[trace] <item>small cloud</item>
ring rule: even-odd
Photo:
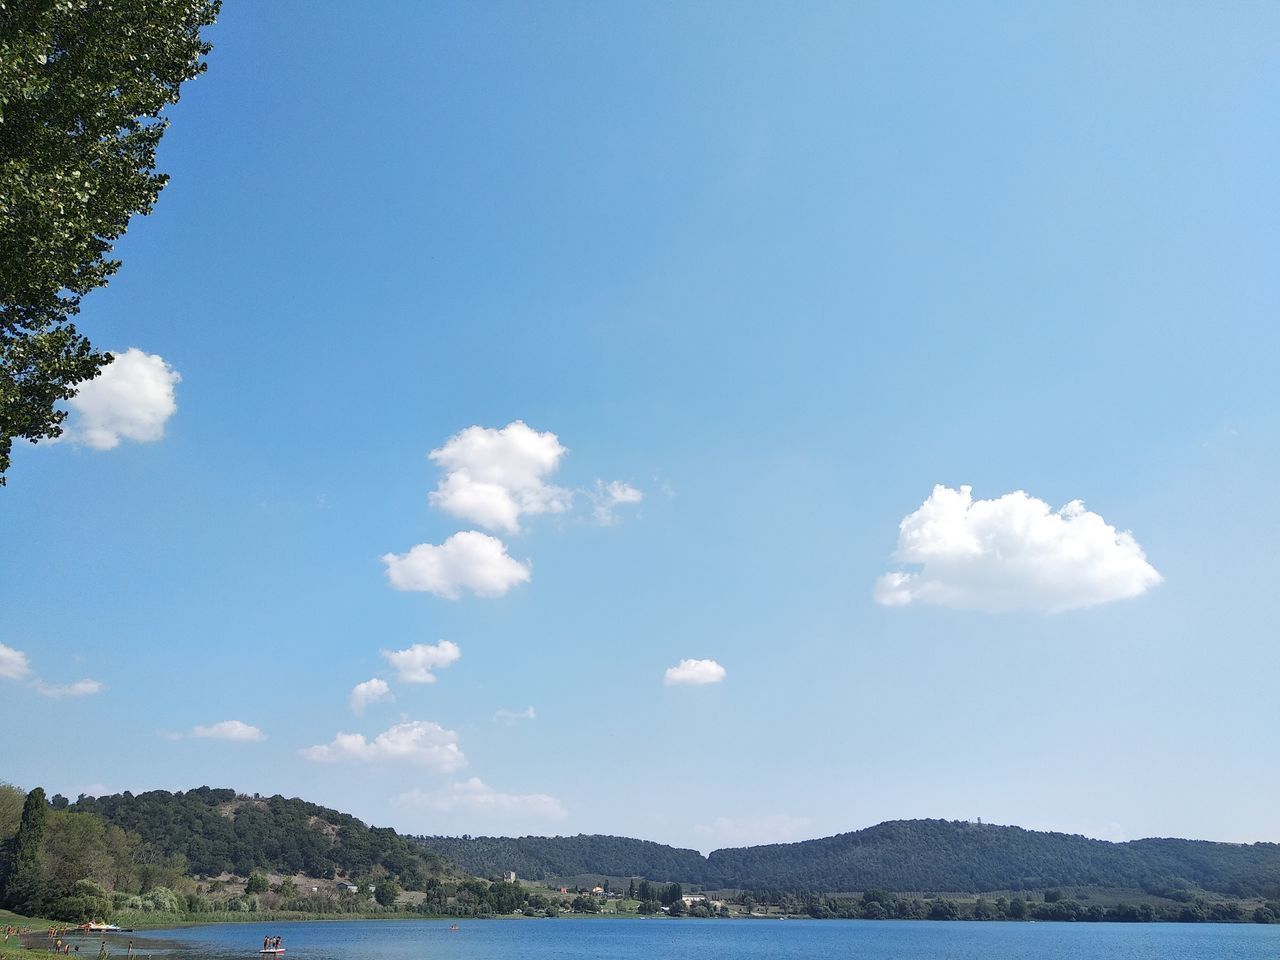
[[[75,697],[97,694],[104,689],[104,684],[94,679],[84,678],[66,685],[50,685],[38,679],[33,682],[33,686],[41,695],[52,698]]]
[[[86,678],[63,685],[50,684],[33,673],[29,659],[23,651],[0,644],[0,679],[19,681],[26,681],[30,687],[43,696],[51,698],[77,697],[95,694],[105,689],[104,684],[94,679]]]
[[[522,721],[530,721],[535,720],[537,715],[534,707],[530,706],[522,710],[516,711],[505,709],[500,709],[495,712],[493,719],[496,721],[512,724]]]
[[[539,433],[521,421],[515,421],[500,429],[472,426],[462,430],[428,456],[445,472],[429,502],[448,513],[488,528],[513,533],[519,532],[521,516],[565,512],[571,507],[572,492],[548,483],[547,478],[558,469],[559,461],[567,451],[552,432]]]
[[[715,817],[710,823],[696,825],[695,831],[706,838],[710,848],[753,846],[769,844],[793,842],[804,838],[811,822],[808,818],[782,814],[765,814],[732,817],[724,816]]]
[[[550,820],[563,820],[567,814],[559,800],[547,794],[514,794],[500,792],[482,782],[479,778],[474,777],[434,791],[412,790],[395,797],[396,806],[428,810],[440,813],[466,812],[473,814],[487,814],[505,818],[516,816]]]
[[[235,742],[253,742],[265,740],[266,736],[259,728],[238,720],[226,720],[206,726],[194,726],[190,735],[197,738],[204,738]]]
[[[593,504],[592,518],[594,522],[603,526],[615,525],[618,521],[616,508],[622,505],[634,505],[643,501],[644,493],[630,484],[620,481],[612,481],[607,484],[597,479],[595,490],[587,492]]]
[[[895,561],[916,568],[889,572],[877,579],[872,596],[883,606],[902,606],[917,603],[991,612],[1026,610],[1054,613],[1139,596],[1162,581],[1161,575],[1147,562],[1144,552],[1129,532],[1120,532],[1076,499],[1054,513],[1046,503],[1019,490],[993,500],[973,500],[969,485],[954,490],[938,484],[923,505],[900,522]]]
[[[319,762],[357,761],[370,763],[377,762],[405,762],[421,764],[442,773],[453,772],[466,765],[465,757],[459,747],[456,733],[432,722],[424,721],[408,721],[393,726],[369,741],[361,734],[338,733],[332,742],[303,749],[299,752],[304,758]]]
[[[69,439],[97,450],[108,450],[118,446],[122,439],[153,443],[162,438],[166,422],[177,410],[174,388],[182,377],[162,357],[144,352],[136,348],[115,354],[113,362],[104,367],[99,376],[84,383],[68,402],[72,415],[67,434]]]
[[[401,682],[414,683],[434,683],[437,677],[429,671],[445,668],[459,659],[461,654],[459,647],[451,641],[443,640],[435,645],[417,643],[404,650],[394,651],[383,650],[382,655],[398,672],[398,678]]]
[[[726,669],[713,659],[684,659],[677,665],[667,669],[664,678],[665,685],[702,685],[718,683],[725,679]]]
[[[466,531],[453,534],[441,545],[419,544],[403,555],[388,553],[381,558],[387,569],[388,580],[395,590],[427,592],[449,599],[457,599],[464,589],[482,597],[497,597],[531,578],[531,568],[511,558],[504,543],[497,538],[475,531]]]
[[[31,673],[29,661],[27,655],[23,652],[0,643],[0,678],[12,680],[22,680],[27,678]]]
[[[394,699],[388,684],[378,677],[356,684],[349,695],[349,703],[352,710],[358,714],[362,713],[367,706],[375,702],[385,699]]]

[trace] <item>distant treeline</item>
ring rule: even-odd
[[[1198,896],[1176,903],[1122,902],[1099,904],[1071,898],[1052,888],[1039,899],[1002,896],[961,900],[945,897],[922,898],[896,895],[880,890],[870,890],[858,897],[797,894],[774,891],[745,891],[732,900],[748,912],[764,906],[792,915],[807,915],[813,918],[947,920],[1038,920],[1092,922],[1239,922],[1274,923],[1280,920],[1280,901],[1271,901],[1251,908],[1235,900],[1208,900]]]
[[[817,893],[874,889],[969,892],[1076,887],[1139,889],[1180,899],[1197,890],[1238,898],[1280,898],[1280,845],[1272,843],[1234,844],[1174,839],[1151,839],[1117,843],[1014,827],[941,820],[891,821],[863,830],[805,842],[717,850],[704,858],[698,852],[620,837],[580,836],[559,838],[419,837],[417,842],[475,874],[488,875],[511,869],[532,879],[586,875],[641,876],[718,888],[765,888]]]

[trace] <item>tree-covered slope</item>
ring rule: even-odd
[[[297,799],[244,797],[229,789],[200,788],[184,792],[153,791],[135,795],[130,793],[79,800],[68,808],[73,812],[92,812],[108,823],[135,834],[162,853],[184,855],[193,873],[214,876],[227,871],[243,876],[256,869],[288,874],[301,873],[316,877],[367,875],[379,866],[409,889],[421,889],[427,878],[447,871],[443,858],[418,845],[411,845],[391,828],[370,828],[355,817]]]
[[[1170,839],[1156,839],[1119,843],[1013,827],[940,820],[890,821],[859,831],[804,842],[717,850],[704,859],[697,852],[615,837],[586,836],[558,838],[418,838],[422,844],[477,873],[492,874],[510,869],[534,879],[592,874],[642,877],[724,887],[822,892],[867,890],[976,892],[1082,886],[1173,891],[1194,888],[1234,896],[1280,896],[1280,845],[1265,843],[1246,845]]]
[[[1141,863],[1126,846],[1072,835],[1035,832],[1012,827],[927,820],[887,822],[864,830],[798,843],[718,850],[709,857],[712,872],[727,884],[801,890],[858,890],[877,888],[904,891],[980,891],[1066,885],[1139,886],[1145,874]]]
[[[570,837],[475,838],[423,837],[413,838],[419,844],[478,876],[495,876],[513,870],[522,878],[537,880],[592,874],[609,877],[643,876],[655,879],[700,882],[706,874],[707,862],[697,850],[676,848],[654,842],[606,835],[578,835]]]

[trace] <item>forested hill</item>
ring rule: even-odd
[[[697,850],[676,848],[650,841],[603,835],[578,835],[569,837],[476,838],[430,837],[413,838],[417,843],[457,864],[470,873],[487,877],[513,871],[523,878],[541,880],[591,874],[607,877],[641,877],[699,883],[708,875],[707,862]]]
[[[246,876],[255,869],[285,874],[303,873],[312,877],[365,876],[379,866],[408,889],[422,889],[427,878],[449,872],[447,863],[437,854],[417,844],[413,846],[391,828],[371,828],[353,816],[297,799],[248,797],[231,790],[203,787],[183,792],[153,791],[135,795],[128,793],[95,798],[83,797],[65,809],[72,813],[92,813],[138,837],[151,848],[166,855],[181,854],[192,873],[214,877],[225,872]]]
[[[1115,843],[1066,834],[1031,831],[1017,827],[936,820],[890,821],[861,831],[798,843],[713,851],[708,860],[710,874],[726,885],[803,890],[864,890],[870,888],[918,891],[939,890],[972,892],[1066,886],[1092,886],[1157,890],[1195,888],[1236,896],[1253,896],[1280,890],[1280,844],[1243,845],[1172,839]]]
[[[510,869],[534,879],[592,874],[621,877],[635,876],[724,887],[822,892],[867,890],[977,892],[1068,886],[1090,886],[1158,891],[1202,890],[1233,896],[1280,896],[1280,845],[1268,843],[1245,845],[1171,839],[1155,839],[1118,843],[1012,827],[939,820],[891,821],[859,831],[797,843],[716,850],[707,859],[694,852],[623,838],[592,836],[557,838],[418,838],[419,843],[482,876]]]

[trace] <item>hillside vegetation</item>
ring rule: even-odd
[[[419,846],[432,851],[457,864],[470,873],[481,876],[496,876],[511,870],[529,880],[547,880],[589,875],[605,877],[646,877],[700,883],[708,875],[706,859],[697,850],[676,848],[654,842],[607,835],[580,835],[569,837],[533,837],[511,838],[477,837],[413,837]]]
[[[183,792],[153,791],[135,795],[128,793],[97,798],[84,797],[67,807],[70,812],[94,814],[109,824],[135,834],[162,855],[182,855],[192,873],[208,876],[230,873],[245,876],[254,870],[330,879],[340,873],[352,877],[368,875],[377,870],[410,889],[421,890],[427,878],[446,872],[445,859],[420,845],[411,845],[391,828],[371,828],[353,816],[298,799],[247,797],[228,789],[199,788]]]
[[[1280,897],[1280,844],[1264,843],[1245,845],[1174,839],[1152,839],[1118,843],[1015,827],[940,820],[890,821],[859,831],[803,842],[717,850],[704,858],[696,852],[616,837],[590,836],[559,838],[418,838],[418,843],[449,858],[470,872],[484,874],[511,868],[530,878],[585,875],[638,876],[700,884],[709,887],[826,892],[868,890],[980,892],[1066,886],[1138,889],[1181,896],[1180,891],[1201,890],[1234,897]]]
[[[162,791],[80,799],[74,803],[36,787],[29,793],[0,783],[0,904],[24,915],[75,921],[103,918],[119,911],[176,915],[279,910],[310,913],[363,912],[394,909],[403,888],[426,893],[442,908],[457,894],[457,872],[438,855],[387,829],[371,828],[354,817],[296,799],[249,797],[206,787],[182,793]],[[296,876],[332,881],[341,875],[344,881],[303,886],[292,879]],[[466,906],[486,907],[482,895]]]

